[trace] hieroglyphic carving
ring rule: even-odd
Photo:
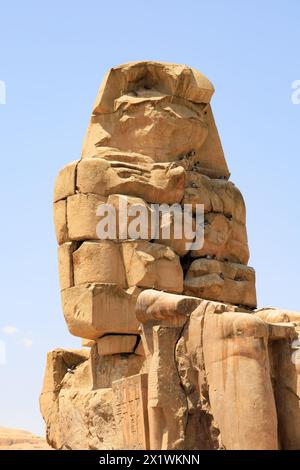
[[[123,445],[124,449],[149,449],[149,434],[148,425],[147,402],[147,392],[148,374],[138,374],[133,376],[129,377],[113,382],[112,387],[114,395],[114,410],[116,425],[122,434],[123,438]]]

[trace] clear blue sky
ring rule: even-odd
[[[232,178],[244,194],[248,211],[248,231],[251,254],[250,264],[256,268],[259,306],[270,305],[300,310],[299,283],[299,189],[300,173],[299,152],[300,105],[293,105],[291,99],[291,83],[300,78],[300,2],[296,0],[281,1],[271,0],[223,0],[109,1],[22,1],[9,0],[0,4],[0,80],[5,81],[7,90],[6,105],[0,105],[1,201],[1,291],[0,339],[6,343],[7,363],[0,366],[0,426],[21,427],[42,434],[43,424],[39,414],[38,401],[47,351],[56,347],[78,347],[79,340],[70,336],[63,320],[60,304],[51,201],[54,179],[59,168],[80,156],[82,140],[100,81],[108,68],[132,60],[155,60],[185,63],[202,71],[214,83],[216,90],[212,104]]]

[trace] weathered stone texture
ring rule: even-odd
[[[254,449],[259,450],[300,448],[300,313],[270,308],[254,311],[257,305],[254,269],[248,266],[249,252],[246,225],[246,208],[241,192],[229,179],[229,173],[210,103],[214,88],[208,79],[198,71],[183,65],[154,62],[135,62],[110,69],[98,93],[84,141],[81,159],[64,166],[56,178],[54,194],[54,222],[57,241],[62,310],[70,333],[80,338],[85,349],[71,351],[59,349],[48,353],[43,390],[40,397],[41,411],[47,426],[47,441],[55,449],[138,449],[167,450]],[[185,232],[185,218],[177,219],[183,210],[192,216],[189,232]],[[203,223],[203,245],[194,246],[199,234],[195,231]],[[181,234],[177,238],[174,228],[180,219]],[[99,233],[106,223],[105,237]],[[201,206],[204,213],[203,219],[198,217]],[[170,208],[155,205],[175,205]]]

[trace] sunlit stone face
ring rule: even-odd
[[[95,142],[95,147],[108,146],[122,150],[137,152],[148,156],[159,162],[174,161],[191,152],[198,150],[206,139],[208,131],[204,104],[196,104],[178,97],[165,95],[154,89],[143,87],[123,95],[115,100],[114,105],[115,111],[110,114],[94,116],[93,122],[97,127],[90,136]]]

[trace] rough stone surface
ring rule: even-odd
[[[54,202],[65,199],[69,196],[75,194],[76,188],[76,175],[78,160],[68,164],[63,167],[56,178],[54,192]]]
[[[136,450],[149,449],[149,430],[147,406],[148,404],[148,374],[138,374],[130,377],[121,379],[112,383],[112,387],[114,398],[114,414],[117,428],[121,430],[122,442],[122,448]]]
[[[269,308],[265,308],[257,311],[254,316],[266,321],[271,331],[269,338],[269,352],[271,367],[271,374],[276,404],[278,420],[279,434],[279,442],[280,448],[288,450],[297,450],[300,446],[300,313],[283,309]]]
[[[62,305],[66,322],[71,334],[88,339],[95,339],[109,333],[124,333],[137,334],[139,324],[135,315],[135,305],[139,289],[135,288],[124,290],[115,284],[86,284],[66,289],[61,293]]]
[[[249,253],[246,229],[245,225],[231,218],[231,219],[221,214],[209,213],[205,215],[204,238],[204,243],[201,249],[191,251],[192,257],[198,257],[209,256],[222,261],[226,261],[243,264],[247,265],[249,258]]]
[[[75,286],[74,285],[74,279],[73,256],[73,252],[78,248],[76,243],[72,242],[66,242],[58,247],[58,266],[59,272],[60,286],[61,290]]]
[[[92,348],[89,363],[92,376],[92,385],[93,389],[104,388],[111,388],[114,381],[120,380],[126,377],[130,377],[137,374],[146,372],[144,365],[145,361],[144,357],[132,353],[116,354],[103,356],[99,356],[97,346]]]
[[[83,242],[77,250],[73,252],[74,278],[74,284],[78,285],[86,283],[115,283],[124,288],[126,287],[126,277],[120,248],[119,244],[109,240],[100,240],[93,242]]]
[[[67,203],[66,198],[62,200],[58,201],[53,204],[53,208],[54,222],[55,230],[57,241],[59,245],[67,241],[68,239],[67,213]]]
[[[123,353],[130,354],[128,353],[133,353],[137,342],[137,335],[124,335],[118,334],[116,335],[106,335],[98,339],[97,340],[97,348],[99,356],[104,356]]]
[[[238,189],[232,182],[221,179],[213,179],[206,176],[197,171],[197,164],[192,170],[186,172],[186,185],[183,203],[192,204],[194,208],[196,204],[204,203],[205,212],[221,213],[228,217],[231,217],[244,224],[246,221],[246,210],[244,200],[241,193]]]
[[[85,193],[94,193],[103,196],[107,196],[118,193],[140,197],[148,202],[155,203],[164,203],[173,204],[181,201],[184,195],[185,175],[184,169],[180,166],[170,163],[164,163],[158,164],[153,162],[150,158],[139,154],[111,152],[102,148],[102,153],[98,154],[98,158],[88,158],[84,159],[78,164],[77,175],[77,185],[80,192]]]
[[[256,308],[255,273],[253,269],[249,267],[240,264],[224,262],[210,259],[201,258],[192,262],[185,278],[184,287],[184,293],[187,295],[193,295],[212,300],[216,300],[229,303],[248,306],[252,308]]]
[[[67,214],[68,234],[69,240],[94,240],[98,238],[96,233],[97,219],[96,212],[99,205],[106,202],[106,198],[93,194],[84,194],[78,193],[67,198]]]
[[[155,243],[150,243],[146,241],[129,241],[122,243],[122,247],[124,263],[126,274],[127,282],[130,287],[135,286],[153,288],[175,292],[182,292],[183,288],[183,274],[179,259],[172,249]]]
[[[210,103],[214,89],[208,79],[194,69],[181,65],[153,62],[136,62],[112,68],[106,75],[98,93],[84,142],[81,160],[66,165],[57,176],[54,194],[54,221],[59,250],[59,270],[63,313],[70,333],[81,338],[85,350],[54,350],[48,354],[40,406],[47,428],[47,441],[54,449],[247,450],[300,449],[300,313],[270,307],[256,310],[255,270],[248,266],[249,254],[246,226],[246,209],[242,194],[229,179],[229,173]],[[176,210],[192,216],[189,234],[183,230],[178,239],[175,235]],[[204,244],[195,246],[199,233],[193,232],[203,224]],[[157,226],[152,225],[157,208],[160,204]],[[104,238],[99,229],[105,222],[108,226]],[[181,218],[179,228],[184,229],[185,218]],[[199,218],[199,208],[203,208],[204,218]],[[136,211],[138,206],[144,217]],[[101,212],[107,210],[108,218]]]

